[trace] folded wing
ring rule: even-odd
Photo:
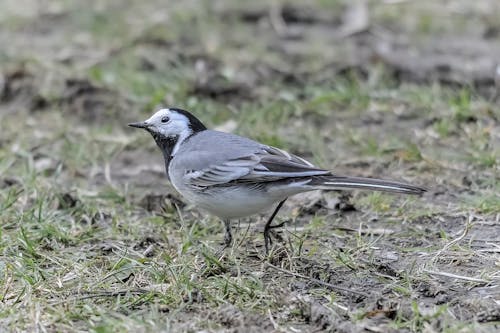
[[[329,171],[317,168],[309,162],[299,157],[274,147],[267,146],[263,146],[260,150],[251,154],[241,157],[225,161],[219,164],[213,165],[203,169],[189,172],[185,175],[187,181],[191,186],[198,187],[205,187],[221,185],[237,182],[254,182],[258,183],[275,181],[290,178],[324,175],[329,174]]]

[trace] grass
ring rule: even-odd
[[[496,331],[494,288],[498,288],[498,264],[495,250],[499,209],[498,184],[498,104],[467,85],[460,88],[438,83],[399,82],[386,67],[374,64],[366,74],[354,68],[343,73],[329,72],[327,55],[346,45],[321,43],[321,23],[307,23],[302,40],[281,37],[267,28],[267,13],[253,24],[234,17],[224,20],[223,10],[253,10],[242,3],[218,7],[183,5],[130,1],[123,7],[95,0],[83,7],[69,1],[47,9],[56,13],[21,17],[0,6],[0,23],[10,40],[0,52],[1,73],[7,80],[0,89],[0,325],[1,331],[91,331],[95,332],[156,331],[307,331],[332,329],[341,325],[349,332],[369,327],[382,331]],[[158,105],[176,105],[192,110],[210,127],[236,122],[235,132],[290,151],[341,174],[401,179],[429,186],[431,195],[421,198],[408,198],[378,193],[353,192],[349,199],[356,211],[335,210],[340,199],[332,194],[306,195],[291,199],[279,219],[288,223],[276,236],[271,256],[265,256],[260,227],[256,217],[234,224],[235,243],[222,258],[215,255],[223,236],[223,224],[183,202],[164,178],[163,160],[148,135],[127,129],[127,122],[145,119]],[[468,23],[452,19],[433,20],[433,10],[412,3],[396,5],[418,17],[403,28],[415,37],[460,26],[467,32]],[[392,6],[371,4],[377,24],[402,24]],[[321,1],[311,7],[341,12],[343,2],[332,4]],[[16,79],[6,75],[15,69],[28,72],[31,79]],[[454,274],[462,278],[452,279],[426,273],[424,269]],[[46,98],[46,107],[32,106],[33,95]],[[474,221],[466,236],[456,241],[470,217]],[[76,94],[66,81],[85,80]],[[486,279],[488,284],[472,282],[465,278]],[[29,50],[21,43],[26,37],[32,46]],[[7,84],[13,98],[5,98]]]

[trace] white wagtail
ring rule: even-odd
[[[277,205],[264,227],[264,236],[266,253],[268,252],[270,239],[269,230],[277,226],[271,226],[273,219],[288,197],[303,192],[317,190],[361,189],[410,194],[421,194],[427,190],[421,187],[394,181],[337,175],[327,170],[319,168],[299,157],[280,149],[263,144],[241,136],[207,129],[197,118],[187,111],[176,108],[160,109],[146,121],[128,124],[130,126],[147,130],[153,137],[163,154],[168,178],[179,193],[193,204],[222,219],[225,225],[224,248],[232,243],[230,220],[253,215]]]

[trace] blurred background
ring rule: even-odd
[[[495,0],[265,1],[1,0],[0,5],[0,254],[0,279],[6,287],[1,300],[10,306],[0,312],[0,327],[66,331],[104,328],[98,332],[167,327],[179,330],[254,326],[256,331],[290,325],[307,329],[345,324],[348,332],[370,324],[385,332],[388,327],[418,331],[426,325],[432,328],[452,327],[454,321],[472,330],[495,328],[478,324],[498,321],[498,278],[498,253],[500,201],[500,1]],[[204,298],[196,307],[187,301],[194,298],[189,278],[210,247],[216,247],[224,232],[219,222],[187,206],[166,181],[162,157],[149,135],[126,127],[126,123],[147,119],[160,106],[187,108],[210,127],[236,133],[291,151],[337,173],[404,180],[432,188],[423,200],[357,192],[341,198],[323,193],[309,194],[291,200],[283,215],[295,222],[294,234],[284,233],[296,247],[276,265],[307,275],[313,271],[327,272],[329,281],[359,290],[392,290],[384,300],[367,298],[360,302],[340,296],[339,302],[354,311],[336,318],[332,313],[304,318],[301,306],[325,308],[324,299],[302,285],[293,289],[279,272],[260,271],[257,285],[234,272],[201,282],[198,287]],[[260,233],[249,233],[240,243],[229,266],[263,270],[252,256],[262,252]],[[423,270],[446,271],[462,276],[475,276],[476,280],[437,281]],[[379,258],[390,270],[380,271],[363,261],[367,258]],[[446,247],[449,241],[464,233],[464,247]],[[206,295],[202,290],[215,290],[231,279],[229,291]],[[308,301],[284,300],[278,295],[293,294],[292,289]],[[366,314],[375,309],[387,310],[381,321]],[[402,300],[401,295],[435,311],[427,312]],[[392,283],[357,273],[391,275]],[[460,283],[473,283],[497,289],[472,290]],[[164,317],[164,310],[181,307],[183,311]],[[409,282],[394,272],[412,272]],[[278,314],[274,323],[268,319],[268,309]],[[392,254],[376,252],[375,243]],[[203,314],[191,320],[191,309]],[[447,257],[429,261],[430,254]],[[449,311],[435,310],[441,304]],[[128,312],[136,303],[138,311]],[[237,313],[241,321],[231,321]]]
[[[78,142],[88,127],[92,134],[112,134],[115,140],[128,140],[133,134],[123,126],[130,121],[142,120],[160,106],[176,106],[190,110],[210,125],[237,132],[277,146],[285,146],[327,165],[350,161],[366,151],[369,155],[388,154],[399,161],[422,159],[422,154],[440,164],[456,163],[457,169],[466,170],[470,164],[496,168],[498,140],[498,93],[500,48],[498,15],[500,3],[493,1],[333,1],[317,1],[307,4],[301,2],[187,1],[181,3],[158,1],[20,1],[4,0],[1,5],[0,94],[3,142],[42,140],[45,134],[63,131],[80,147],[93,142]],[[85,152],[83,160],[67,159],[81,167],[99,162],[99,151]],[[143,137],[139,153],[153,149],[149,139]],[[334,144],[331,151],[320,146]]]

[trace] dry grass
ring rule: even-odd
[[[494,56],[500,11],[495,1],[453,1],[445,5],[406,1],[369,3],[369,26],[342,26],[347,2],[290,3],[270,7],[264,3],[217,1],[211,4],[95,0],[91,1],[3,2],[0,6],[0,278],[0,331],[182,332],[211,331],[467,332],[498,332],[500,309],[500,179],[499,175],[500,115],[493,74],[480,67]],[[272,254],[266,258],[257,217],[235,223],[236,242],[220,259],[215,255],[223,236],[222,223],[189,206],[167,184],[160,155],[148,135],[127,129],[126,123],[146,118],[158,105],[173,105],[190,109],[206,123],[282,147],[343,174],[403,179],[428,186],[431,192],[422,198],[408,198],[376,193],[353,193],[349,197],[331,193],[313,193],[292,198],[278,218],[287,224],[276,236]],[[400,47],[406,43],[420,55],[421,62],[407,57]],[[463,70],[454,65],[466,58],[485,60]],[[465,42],[461,52],[441,40],[458,38]],[[351,7],[351,13],[362,23],[362,8]],[[435,59],[451,64],[446,72]]]

